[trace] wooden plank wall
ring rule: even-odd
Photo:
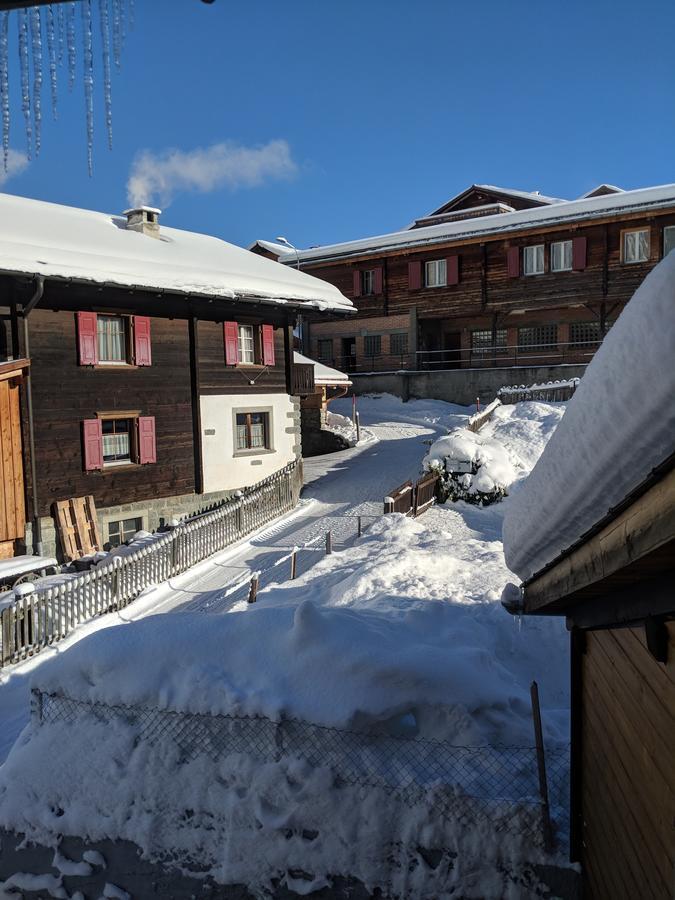
[[[587,896],[591,900],[671,900],[675,894],[675,622],[669,622],[669,663],[659,664],[647,650],[643,627],[588,631],[582,665],[582,751],[583,861]]]
[[[199,369],[199,394],[245,393],[253,395],[263,393],[286,393],[286,385],[283,328],[279,327],[274,330],[275,348],[275,365],[266,369],[262,366],[250,367],[228,367],[225,363],[225,357],[223,323],[200,321],[198,325]],[[241,324],[258,324],[260,319],[247,321],[241,317]],[[248,384],[251,380],[255,381],[254,385]]]
[[[21,444],[21,424],[20,420],[19,385],[10,380],[1,380],[0,385],[0,543],[23,538],[25,533],[25,514],[23,468]]]

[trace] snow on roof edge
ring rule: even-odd
[[[348,375],[334,368],[312,359],[294,350],[294,364],[314,365],[314,376],[315,384],[321,385],[322,384],[329,385],[334,384],[351,385],[352,383]]]

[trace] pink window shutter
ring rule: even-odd
[[[572,268],[575,270],[583,270],[586,268],[587,260],[587,237],[574,237],[572,244]]]
[[[421,288],[421,274],[422,270],[421,265],[421,261],[417,260],[418,261],[412,261],[408,263],[408,286],[410,290],[417,290]]]
[[[353,271],[353,297],[361,297],[361,274],[360,270]]]
[[[152,363],[151,340],[151,331],[150,318],[142,316],[135,316],[133,320],[134,338],[134,361],[137,366],[150,366]]]
[[[226,364],[232,366],[237,365],[238,361],[238,326],[236,322],[224,322],[224,334],[225,354]]]
[[[156,463],[156,457],[155,416],[144,416],[138,418],[138,445],[139,463],[143,464]]]
[[[459,284],[459,257],[456,255],[446,258],[446,263],[447,285],[451,286]]]
[[[274,326],[267,324],[263,324],[262,329],[263,365],[267,366],[275,366],[275,353],[274,330]]]
[[[520,277],[520,247],[510,247],[507,251],[507,268],[508,276],[512,278]]]
[[[82,428],[84,459],[84,467],[85,471],[91,471],[98,470],[103,468],[102,422],[100,419],[91,419],[82,421]]]
[[[379,295],[383,293],[383,267],[376,267],[374,270],[374,294]]]
[[[77,318],[79,365],[96,365],[98,362],[97,343],[97,314],[89,312],[77,312]]]

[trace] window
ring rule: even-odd
[[[639,230],[627,231],[623,233],[623,244],[622,248],[623,256],[623,263],[630,264],[648,261],[650,253],[650,237],[648,228]]]
[[[675,226],[668,226],[663,229],[663,255],[664,257],[674,249],[675,249]]]
[[[601,341],[600,330],[600,326],[598,322],[581,322],[570,324],[570,343],[576,345],[597,344]]]
[[[117,365],[129,363],[127,332],[128,319],[122,316],[97,315],[97,332],[98,363],[108,365]]]
[[[447,283],[446,259],[427,261],[425,264],[425,285],[428,287],[445,286]]]
[[[550,269],[555,272],[564,271],[571,271],[573,266],[572,240],[565,240],[567,241],[553,242],[550,246]]]
[[[369,335],[364,338],[364,354],[368,357],[372,357],[381,355],[381,335]]]
[[[535,350],[545,347],[552,347],[557,345],[557,324],[528,327],[523,327],[518,329],[518,350]]]
[[[507,345],[507,329],[496,329],[495,336],[495,342],[493,346],[493,335],[492,330],[477,330],[471,332],[471,347],[473,352],[480,354],[485,354],[490,353],[494,350],[504,350]]]
[[[318,339],[318,360],[325,362],[332,362],[333,354],[333,339]]]
[[[362,295],[371,295],[375,293],[375,269],[361,271],[361,291]]]
[[[240,325],[238,327],[238,362],[245,364],[255,364],[255,342],[254,327],[249,325]]]
[[[247,412],[236,414],[235,450],[240,451],[269,449],[269,414],[264,412]]]
[[[144,520],[140,517],[108,522],[108,542],[111,547],[117,547],[131,540],[138,531],[142,530]]]
[[[544,273],[544,244],[538,245],[528,246],[523,249],[523,266],[525,275],[535,275]]]
[[[395,333],[390,335],[390,355],[406,355],[408,352],[408,332],[403,333]]]
[[[105,419],[102,423],[103,463],[104,467],[132,463],[132,439],[133,435],[132,420],[127,418],[120,419]]]

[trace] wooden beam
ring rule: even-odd
[[[188,321],[190,364],[190,378],[193,436],[194,475],[195,493],[202,494],[204,490],[204,482],[201,415],[199,383],[200,379],[199,368],[198,333],[197,320],[192,316]]]

